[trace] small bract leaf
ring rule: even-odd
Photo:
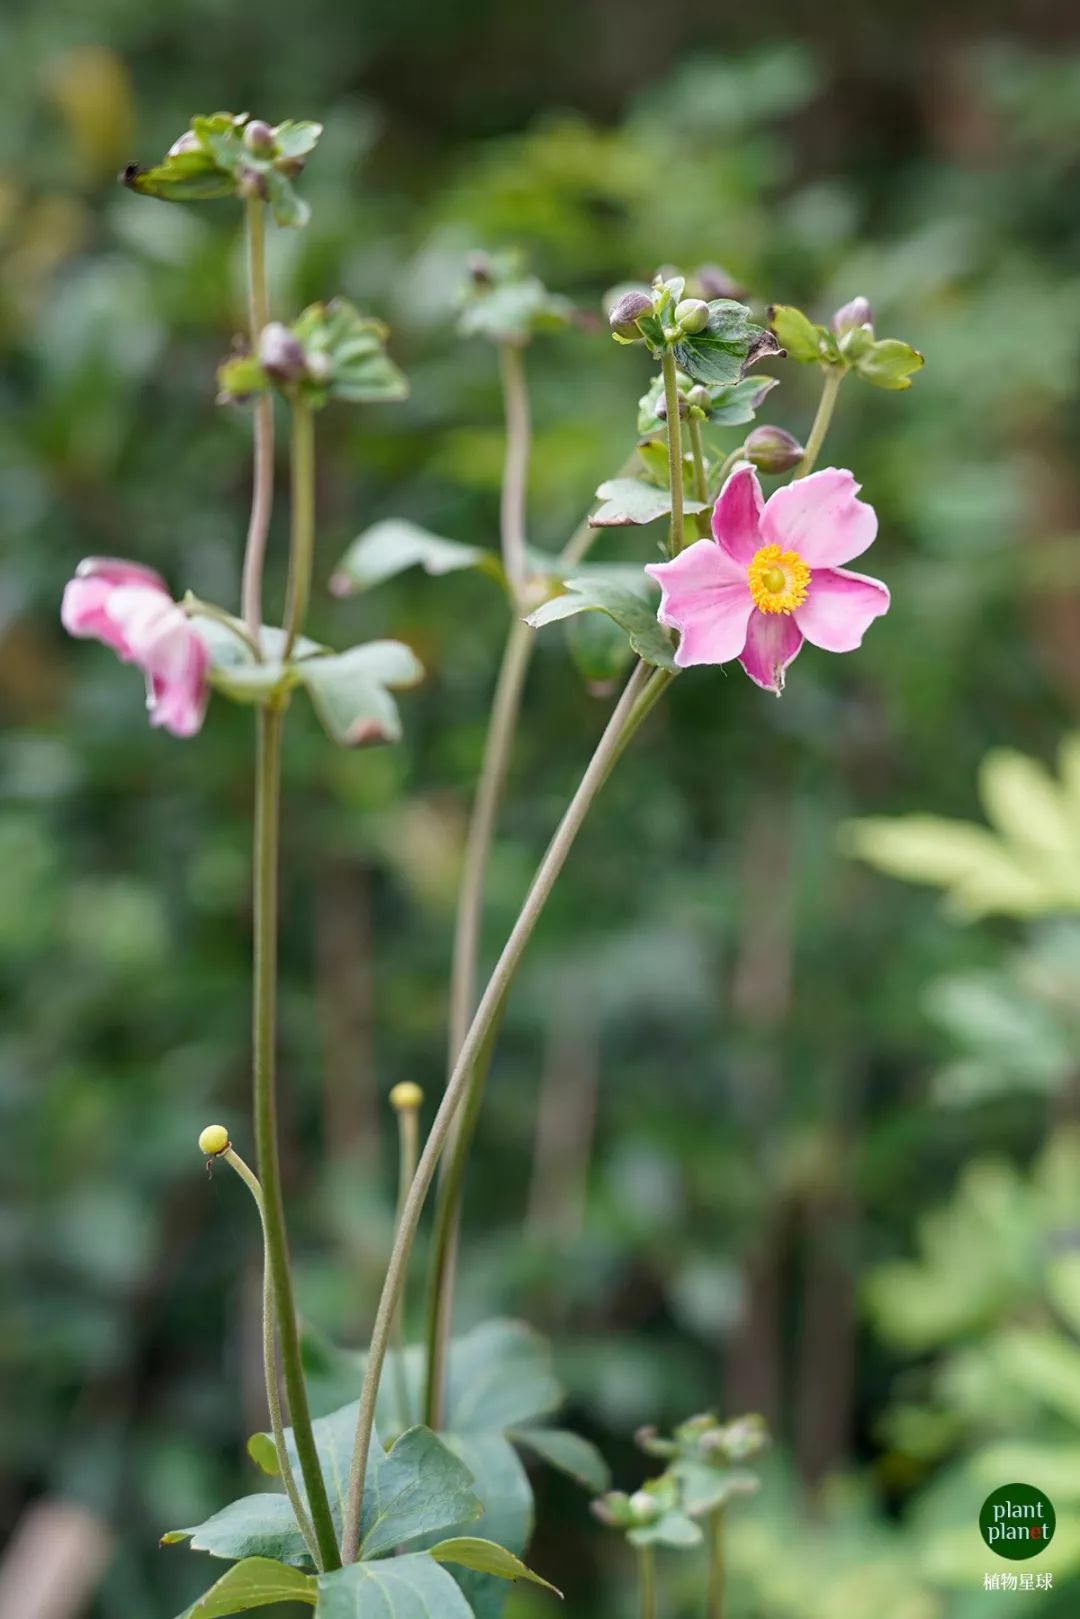
[[[303,1602],[314,1605],[317,1598],[316,1579],[295,1568],[266,1558],[246,1558],[227,1571],[215,1585],[185,1611],[180,1619],[218,1619],[255,1608],[283,1602]]]
[[[420,566],[433,577],[468,569],[476,569],[498,579],[502,578],[501,562],[494,552],[441,536],[405,519],[387,519],[377,523],[359,535],[347,549],[330,581],[330,588],[335,595],[347,596],[380,583],[414,566]]]
[[[295,666],[296,677],[307,689],[319,717],[332,739],[347,746],[362,746],[401,740],[400,714],[390,691],[412,687],[421,680],[425,671],[413,652],[402,643],[388,640],[369,643],[340,654],[305,659]]]
[[[881,389],[898,391],[910,388],[912,377],[924,364],[924,356],[906,343],[897,339],[882,339],[869,345],[856,359],[853,368],[856,374],[864,380]]]
[[[608,480],[599,486],[596,493],[602,504],[589,518],[590,526],[596,528],[644,525],[671,514],[670,490],[633,477]],[[705,509],[705,503],[687,497],[684,501],[684,512],[694,514]]]
[[[824,327],[811,322],[807,316],[794,306],[775,305],[769,311],[770,327],[788,357],[800,363],[811,363],[830,358],[834,351],[838,354],[834,338]]]
[[[629,1531],[626,1538],[635,1546],[659,1545],[675,1549],[686,1549],[700,1545],[703,1538],[700,1527],[683,1513],[676,1510],[668,1510],[654,1522]]]
[[[496,1542],[474,1537],[456,1537],[438,1543],[430,1549],[430,1554],[437,1562],[455,1564],[477,1572],[493,1575],[511,1581],[525,1579],[549,1590],[561,1597],[563,1592],[529,1568],[521,1559]]]
[[[780,345],[773,333],[753,322],[748,307],[733,300],[720,299],[709,302],[709,322],[701,332],[685,336],[671,346],[677,366],[698,383],[727,385],[740,381],[748,367],[766,356],[779,354]]]

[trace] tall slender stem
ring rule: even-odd
[[[671,514],[669,540],[669,555],[675,558],[684,547],[684,522],[681,432],[679,412],[680,397],[678,392],[675,359],[671,348],[665,348],[662,358],[662,370],[665,394],[669,482],[671,498]]]
[[[505,454],[500,507],[500,525],[503,560],[512,599],[516,605],[521,602],[528,574],[525,509],[531,429],[523,352],[520,345],[502,341],[498,347],[506,426]]]
[[[656,1573],[655,1548],[651,1545],[645,1545],[638,1548],[640,1599],[640,1619],[656,1619]]]
[[[268,532],[273,499],[274,426],[272,395],[268,393],[257,398],[254,408],[253,487],[242,575],[242,615],[249,634],[258,647],[262,620],[262,588]],[[257,347],[259,335],[270,319],[265,259],[264,203],[253,197],[246,203],[246,230],[249,334],[253,352]]]
[[[288,659],[305,622],[310,596],[314,552],[315,524],[314,419],[310,405],[297,397],[291,404],[291,526],[289,583],[286,608],[284,660]]]
[[[359,1405],[356,1438],[349,1481],[342,1551],[346,1563],[355,1559],[358,1547],[365,1472],[377,1395],[391,1327],[424,1203],[458,1108],[469,1090],[472,1072],[538,920],[584,820],[624,742],[624,732],[649,678],[648,666],[639,663],[632,674],[575,793],[538,868],[517,919],[492,974],[466,1036],[426,1142],[403,1209],[374,1324]]]
[[[262,706],[258,712],[258,747],[255,800],[253,1053],[254,1117],[258,1172],[263,1191],[266,1249],[288,1407],[317,1543],[325,1569],[332,1570],[341,1564],[325,1485],[315,1445],[302,1368],[281,1187],[277,1121],[275,1064],[278,882],[282,712],[277,706]]]
[[[745,459],[745,445],[740,445],[730,452],[721,465],[716,478],[715,486],[718,490],[722,487],[728,476],[739,462]]]
[[[709,496],[707,471],[700,418],[692,410],[688,419],[689,436],[693,462],[695,498],[707,506]],[[696,516],[696,525],[699,535],[706,537],[710,530],[710,515],[707,510]]]
[[[244,1160],[229,1146],[220,1154],[249,1189],[257,1208],[264,1241],[262,1347],[267,1402],[279,1472],[289,1501],[309,1553],[319,1570],[323,1572],[323,1562],[313,1528],[296,1481],[288,1451],[279,1389],[274,1302],[269,1260],[269,1247],[264,1199],[259,1181]]]
[[[844,370],[837,366],[831,366],[825,369],[824,381],[817,410],[803,456],[794,474],[794,480],[808,475],[815,465],[830,424],[840,384],[845,374]]]
[[[419,1089],[415,1101],[400,1102],[392,1095],[398,1118],[399,1144],[399,1173],[395,1233],[400,1227],[404,1204],[415,1173],[419,1146]],[[404,1319],[405,1307],[405,1289],[403,1285],[394,1320],[396,1384],[399,1420],[403,1429],[410,1427],[412,1419],[405,1363],[406,1340]]]
[[[724,1525],[723,1508],[710,1513],[706,1520],[706,1531],[708,1555],[707,1619],[723,1619],[725,1576],[724,1541],[723,1537]]]

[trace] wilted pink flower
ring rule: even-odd
[[[806,640],[827,651],[844,652],[857,648],[870,621],[889,610],[889,591],[878,581],[837,566],[865,552],[877,534],[877,517],[872,507],[856,498],[859,487],[849,470],[826,469],[777,489],[765,503],[755,471],[744,462],[727,479],[712,514],[713,540],[700,539],[671,561],[645,568],[661,584],[660,622],[681,632],[675,658],[676,665],[721,664],[737,657],[748,675],[764,689],[780,693],[785,671]]]
[[[82,562],[65,589],[61,611],[62,624],[72,636],[98,639],[113,649],[123,661],[135,663],[147,678],[147,702],[151,725],[162,726],[178,737],[190,737],[200,729],[207,704],[209,655],[205,644],[155,571],[123,560],[90,558]]]

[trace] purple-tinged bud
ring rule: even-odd
[[[769,474],[779,474],[792,469],[804,458],[804,448],[794,436],[779,427],[771,425],[763,425],[752,430],[745,441],[744,450],[746,457],[756,469]]]
[[[708,415],[711,403],[708,388],[699,383],[690,388],[686,396],[688,406],[699,411],[704,415]]]
[[[477,251],[470,254],[467,263],[467,271],[470,279],[476,287],[486,288],[492,286],[493,278],[489,255],[482,251]]]
[[[650,295],[640,289],[634,289],[625,293],[613,304],[608,313],[609,325],[614,335],[634,341],[641,336],[636,323],[642,317],[653,312],[653,300]]]
[[[201,150],[201,143],[194,131],[188,130],[175,140],[168,150],[167,157],[173,157],[187,153]]]
[[[656,402],[656,416],[661,421],[666,421],[668,413],[666,396],[662,393]],[[686,396],[680,393],[678,397],[678,413],[681,420],[686,418],[689,406]]]
[[[308,370],[307,359],[303,346],[287,327],[279,322],[272,322],[263,329],[259,339],[258,360],[264,371],[273,379],[283,383],[294,382],[306,375]]]
[[[276,144],[273,130],[265,121],[255,119],[246,124],[243,131],[243,142],[250,152],[261,157],[268,157],[274,152]]]
[[[853,329],[860,327],[872,327],[873,321],[871,306],[865,297],[858,296],[836,310],[831,321],[831,330],[840,339]]]
[[[741,301],[745,295],[745,289],[724,267],[714,264],[707,264],[698,268],[692,279],[697,283],[705,299],[723,299]]]
[[[703,299],[689,298],[681,301],[676,307],[674,313],[676,322],[685,333],[692,335],[701,332],[708,323],[710,313],[708,305]]]

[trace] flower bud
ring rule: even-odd
[[[613,333],[617,336],[633,340],[641,336],[636,324],[637,320],[653,311],[653,301],[650,295],[638,289],[634,289],[623,294],[608,311],[609,324]]]
[[[676,322],[684,332],[691,335],[701,332],[708,323],[710,312],[707,304],[703,299],[689,298],[681,301],[676,307],[674,313]]]
[[[303,346],[288,328],[280,322],[271,322],[263,330],[259,337],[258,359],[265,372],[277,382],[292,382],[298,380],[307,373],[307,358]]]
[[[756,469],[769,474],[779,474],[794,468],[803,458],[804,448],[794,436],[778,427],[767,424],[754,429],[745,440],[744,449],[746,457]]]
[[[256,119],[248,122],[243,131],[243,141],[248,150],[261,157],[266,157],[272,154],[276,144],[273,130],[265,121]]]
[[[392,1107],[399,1113],[409,1110],[418,1110],[422,1104],[423,1098],[423,1092],[420,1086],[414,1082],[404,1081],[394,1085],[389,1094],[389,1100]]]
[[[656,402],[656,415],[659,420],[666,421],[668,412],[666,396],[662,394]],[[678,413],[681,418],[685,418],[688,410],[688,398],[681,393],[678,396]]]
[[[201,1152],[209,1157],[216,1157],[228,1149],[230,1145],[230,1138],[227,1129],[221,1125],[212,1125],[203,1129],[198,1138],[198,1145]]]
[[[181,155],[185,153],[201,150],[201,143],[195,132],[189,129],[174,141],[168,150],[167,156],[171,157]]]
[[[742,301],[746,290],[724,267],[714,264],[707,264],[698,268],[693,278],[699,286],[705,299],[721,299]]]
[[[652,1495],[643,1489],[635,1492],[629,1497],[628,1506],[634,1522],[640,1526],[654,1522],[661,1514],[663,1509],[661,1503]]]
[[[872,328],[873,318],[871,307],[867,299],[862,296],[858,296],[836,310],[831,321],[831,327],[834,334],[840,339],[853,329],[864,326]]]
[[[707,415],[710,408],[710,397],[708,389],[702,384],[695,384],[687,393],[686,400],[689,407],[696,409]]]
[[[478,287],[488,287],[492,285],[493,279],[489,255],[482,251],[476,251],[469,255],[467,263],[467,272],[472,282]]]

